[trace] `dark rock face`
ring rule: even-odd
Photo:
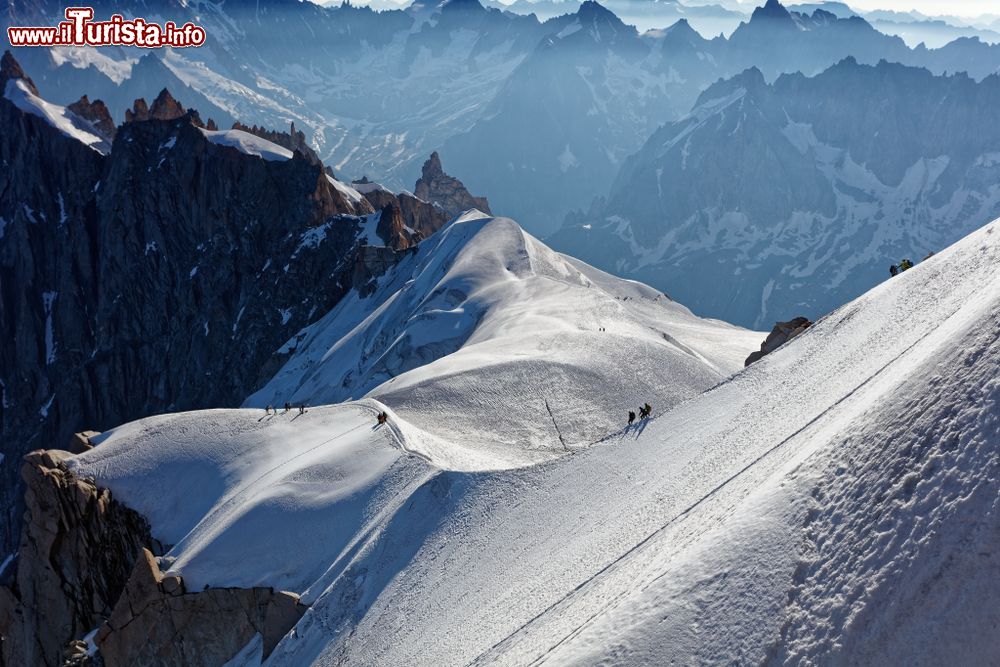
[[[161,94],[152,112],[137,99],[129,122],[120,127],[109,155],[103,155],[0,98],[0,282],[0,335],[11,344],[0,346],[0,429],[4,435],[0,465],[0,554],[10,553],[18,536],[23,508],[17,462],[28,450],[63,442],[82,428],[107,428],[158,412],[238,405],[278,369],[283,359],[274,354],[291,335],[327,312],[355,285],[362,217],[376,210],[365,200],[352,202],[330,182],[321,166],[301,157],[271,162],[207,140],[191,112],[165,121],[152,116],[173,116],[181,106],[168,94]],[[414,239],[408,231],[405,237],[387,239],[389,262],[395,247],[404,247]],[[17,71],[9,60],[5,71]]]
[[[787,322],[778,322],[761,346],[760,350],[751,354],[744,363],[748,366],[764,357],[807,330],[813,323],[804,317],[797,317]]]
[[[454,217],[466,210],[474,208],[492,215],[486,198],[472,196],[461,182],[457,179],[444,173],[439,155],[435,151],[423,165],[421,178],[417,181],[414,194],[420,199],[433,203],[439,204],[450,217]]]
[[[137,557],[145,547],[154,547],[145,518],[113,500],[109,491],[97,488],[92,481],[76,478],[63,463],[70,453],[53,450],[33,452],[25,457],[22,473],[26,486],[26,514],[16,566],[16,574],[10,582],[0,582],[0,665],[12,667],[19,665],[60,666],[63,662],[63,652],[69,641],[79,638],[99,625],[110,615],[123,590]]]

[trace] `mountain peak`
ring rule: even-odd
[[[4,88],[9,80],[17,79],[24,80],[34,95],[39,96],[38,91],[33,82],[24,72],[20,65],[8,49],[0,59],[0,89]]]
[[[476,197],[471,194],[460,180],[444,173],[439,154],[435,151],[423,165],[421,177],[415,184],[414,195],[419,199],[439,205],[449,216],[453,217],[465,211],[473,208],[491,214],[488,201],[485,197]]]
[[[744,90],[748,96],[754,97],[767,90],[769,86],[762,72],[756,67],[751,67],[728,79],[721,79],[703,91],[696,102],[696,107],[727,97],[740,89]]]
[[[754,91],[768,86],[762,71],[755,66],[751,67],[732,77],[729,82],[737,86],[742,87],[750,91]]]
[[[468,13],[478,13],[486,10],[479,0],[448,0],[441,5],[441,13],[453,13],[457,12]]]
[[[704,37],[692,27],[687,19],[682,18],[666,29],[664,36],[669,40],[674,42],[683,41],[687,42],[696,41],[704,41]]]
[[[765,19],[784,20],[791,20],[791,13],[783,6],[779,0],[767,0],[765,5],[755,9],[751,17],[751,22],[757,20]]]
[[[577,16],[582,20],[591,21],[601,19],[616,22],[620,22],[617,16],[612,12],[595,0],[585,0],[580,6],[577,12]]]
[[[150,108],[150,118],[158,120],[172,120],[183,116],[185,112],[182,106],[170,93],[165,87],[161,91]]]

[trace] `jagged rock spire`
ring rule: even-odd
[[[35,85],[31,79],[27,77],[20,65],[9,50],[6,50],[0,61],[0,95],[5,87],[8,81],[14,79],[20,79],[26,82],[31,92],[38,97],[39,93]]]
[[[70,104],[67,108],[80,117],[90,122],[97,131],[103,136],[112,140],[116,132],[116,127],[109,110],[105,103],[101,100],[90,101],[87,95],[83,95],[77,102]]]
[[[443,170],[439,154],[435,151],[423,165],[421,178],[416,182],[414,193],[420,199],[440,205],[446,211],[449,216],[455,216],[466,210],[474,208],[492,215],[487,199],[483,197],[473,197],[461,181],[447,174]]]
[[[145,98],[138,98],[133,103],[133,108],[125,112],[125,122],[132,122],[150,120],[172,120],[184,116],[186,112],[183,107],[171,94],[168,89],[164,88],[155,99],[151,107],[146,104]]]

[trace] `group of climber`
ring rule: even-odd
[[[894,264],[889,267],[890,275],[894,277],[903,272],[913,267],[914,265],[912,261],[908,259],[903,259],[898,265]]]
[[[652,408],[649,403],[646,403],[639,408],[639,419],[642,420],[651,418]],[[633,411],[629,411],[628,416],[628,423],[630,427],[636,421],[636,413]]]
[[[386,411],[382,411],[377,416],[377,425],[384,425],[390,417]],[[265,409],[265,413],[268,415],[278,415],[279,413],[278,409],[268,404]],[[306,405],[303,403],[298,406],[298,414],[301,415],[306,413]],[[286,401],[282,414],[287,413],[293,409],[292,405]]]
[[[265,411],[267,415],[275,415],[279,414],[278,409],[270,405],[266,405]],[[298,414],[301,415],[307,411],[305,403],[301,403],[298,407]],[[284,409],[282,414],[287,413],[292,410],[292,405],[288,402],[284,402]]]
[[[904,258],[898,265],[894,264],[890,266],[889,271],[892,277],[894,277],[907,270],[913,267],[914,263],[909,259]],[[933,251],[928,253],[924,260],[928,259],[934,255]]]

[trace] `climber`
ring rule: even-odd
[[[647,403],[643,406],[643,410],[645,414],[645,418],[649,418],[651,416],[652,408],[649,403]]]
[[[267,415],[271,415],[272,407],[269,405],[267,405],[265,409],[266,416]]]
[[[299,415],[305,414],[306,410],[304,402],[303,404],[300,404],[299,409]]]
[[[289,402],[285,402],[284,405],[284,412],[286,413],[290,411],[291,407],[290,403]]]
[[[386,423],[388,419],[388,415],[385,411],[378,413],[377,420],[377,424],[381,425]]]
[[[636,418],[636,415],[634,411],[629,411],[628,416],[628,423],[630,427],[634,422]]]
[[[913,267],[913,262],[909,259],[904,259],[899,266],[900,272],[905,271]]]
[[[895,277],[899,272],[899,267],[894,264],[890,266],[889,271],[892,277]]]

